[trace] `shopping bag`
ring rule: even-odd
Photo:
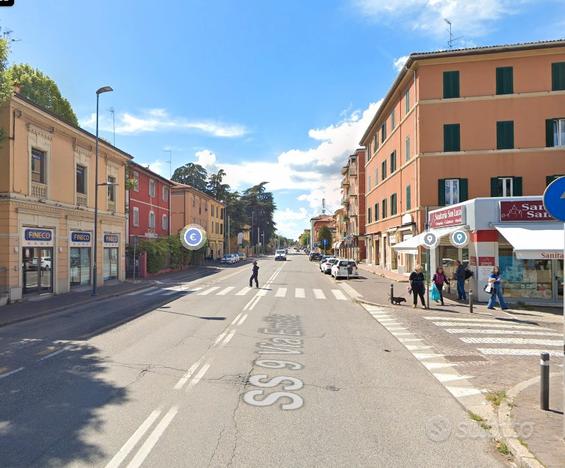
[[[491,294],[492,292],[492,282],[491,284],[490,282],[485,285],[484,290],[485,292]]]
[[[432,288],[431,295],[431,299],[435,301],[439,301],[440,299],[440,294],[438,289],[435,283],[433,283]]]

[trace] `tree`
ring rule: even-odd
[[[300,246],[301,244],[303,247],[307,247],[310,243],[310,237],[309,233],[302,233],[299,237]]]
[[[40,71],[26,64],[17,64],[10,67],[9,71],[11,82],[20,87],[20,94],[40,106],[52,112],[63,120],[75,126],[78,126],[78,120],[68,100],[62,96],[57,84],[49,77]]]
[[[273,219],[274,212],[276,207],[272,193],[267,191],[265,186],[269,182],[263,182],[244,191],[241,200],[247,219],[252,220],[252,229],[251,236],[253,245],[263,241],[267,244],[273,236],[276,229],[276,224]],[[257,228],[260,234],[264,234],[264,238],[257,238]]]
[[[176,182],[191,186],[203,192],[207,192],[207,172],[205,168],[198,164],[192,163],[188,163],[180,167],[175,170],[171,179]]]
[[[226,174],[223,169],[219,169],[216,174],[210,174],[208,178],[207,187],[207,192],[215,198],[220,201],[225,201],[227,197],[231,187],[227,184],[222,183],[224,178]]]
[[[324,253],[331,246],[332,242],[332,235],[331,231],[327,226],[323,226],[318,232],[318,241],[320,245],[324,250]]]
[[[6,102],[11,96],[13,87],[9,71],[8,70],[7,63],[9,51],[9,43],[8,39],[4,37],[5,38],[0,38],[0,104]]]

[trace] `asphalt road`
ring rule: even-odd
[[[484,467],[501,465],[485,432],[470,429],[470,419],[444,388],[383,328],[347,296],[342,286],[320,272],[303,255],[291,255],[286,263],[260,259],[260,289],[246,289],[250,265],[228,269],[210,277],[168,284],[86,307],[0,329],[0,466],[7,466],[198,467],[205,466],[353,466]]]

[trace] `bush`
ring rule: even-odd
[[[156,273],[163,269],[168,262],[169,252],[168,239],[156,239],[154,240],[142,240],[139,244],[139,250],[147,253],[147,269],[149,273]]]

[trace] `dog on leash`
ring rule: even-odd
[[[402,297],[396,297],[392,296],[391,299],[392,304],[396,305],[400,305],[401,303],[406,302],[406,299]]]

